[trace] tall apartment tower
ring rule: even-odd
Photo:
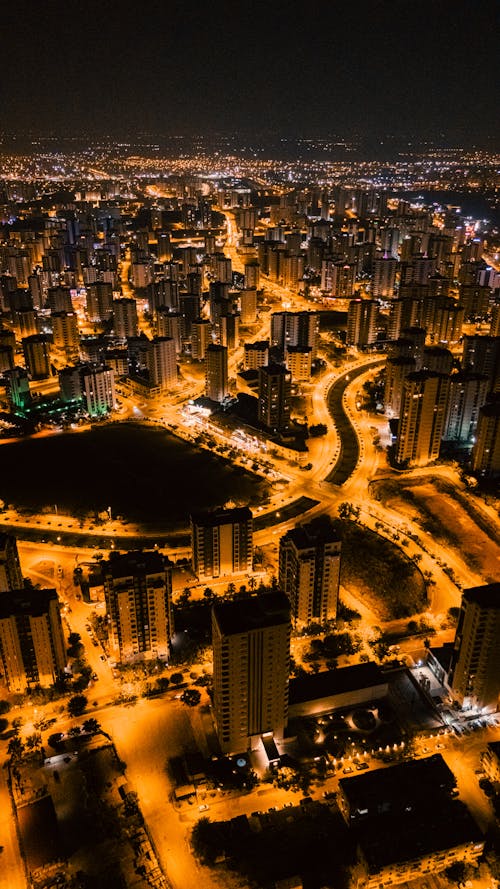
[[[125,554],[112,553],[108,561],[102,563],[105,599],[110,622],[110,648],[112,657],[117,661],[130,662],[155,659],[168,660],[170,649],[170,640],[174,633],[172,606],[172,563],[158,552],[150,551],[132,551]]]
[[[65,644],[57,594],[54,589],[20,589],[3,592],[0,596],[0,660],[8,687],[11,692],[20,693],[31,687],[38,686],[47,687],[53,685],[62,674],[66,665]]]
[[[23,353],[26,367],[32,380],[41,380],[50,377],[52,373],[51,365],[50,346],[50,341],[48,336],[43,334],[36,334],[22,340]]]
[[[488,477],[494,477],[500,475],[500,400],[495,400],[480,407],[476,438],[476,442],[473,448],[472,457],[472,463],[474,471]]]
[[[151,342],[148,354],[148,365],[150,385],[153,387],[157,387],[161,390],[168,390],[175,386],[177,382],[177,360],[175,340],[171,337],[163,336],[157,336]]]
[[[407,466],[423,466],[438,458],[445,423],[449,386],[449,376],[429,371],[417,371],[409,374],[404,382],[400,419],[396,444],[396,460],[399,464],[407,462]]]
[[[384,407],[386,415],[390,417],[400,417],[404,383],[408,375],[416,371],[416,362],[414,357],[401,355],[392,357],[388,357],[386,363],[386,369],[384,393]]]
[[[279,587],[290,598],[292,619],[307,624],[314,620],[322,622],[337,617],[337,610],[340,575],[341,541],[330,524],[296,526],[280,539],[279,560]]]
[[[266,341],[258,341],[244,344],[244,370],[256,370],[260,367],[268,364],[269,356],[269,341],[265,340]]]
[[[229,392],[228,385],[228,352],[227,347],[220,345],[212,344],[207,347],[205,356],[206,368],[206,394],[209,399],[216,402],[222,402]]]
[[[284,356],[288,345],[310,347],[312,351],[312,359],[316,358],[319,341],[319,316],[317,312],[299,311],[301,312],[279,312],[271,314],[271,345],[277,347]]]
[[[15,536],[1,533],[0,536],[0,594],[5,592],[23,588],[24,584]]]
[[[113,295],[112,284],[109,282],[99,282],[88,284],[86,291],[86,309],[88,317],[91,322],[104,322],[110,320],[113,316]]]
[[[288,698],[290,643],[290,606],[287,597],[281,592],[255,596],[241,602],[215,604],[212,614],[212,630],[214,677],[214,715],[219,742],[223,753],[240,753],[256,747],[263,735],[282,739],[288,718]]]
[[[253,519],[251,510],[247,507],[233,508],[196,513],[191,516],[192,565],[194,574],[201,580],[224,576],[251,572],[253,563]]]
[[[361,348],[376,342],[377,330],[378,304],[377,300],[363,300],[359,298],[349,301],[347,324],[347,344],[356,346]]]
[[[79,354],[79,333],[77,316],[75,312],[55,312],[51,315],[53,334],[53,340],[54,346],[64,352],[67,359],[70,362],[78,360]]]
[[[115,371],[108,367],[85,367],[81,373],[81,389],[86,405],[87,411],[91,417],[97,417],[102,416],[113,410],[116,404],[115,381]]]
[[[486,375],[469,372],[461,372],[450,376],[449,397],[443,439],[471,445],[473,444],[478,422],[480,408],[485,404],[489,388],[489,381]]]
[[[259,368],[258,421],[270,431],[280,431],[289,427],[291,402],[291,372],[283,365],[270,364]]]
[[[462,600],[448,680],[453,695],[464,708],[475,707],[490,710],[496,710],[499,704],[500,690],[500,583],[497,582],[464,590]]]
[[[197,319],[191,323],[191,353],[193,360],[201,361],[205,359],[206,355],[206,351],[211,342],[211,325],[209,319]]]
[[[394,295],[396,272],[398,264],[396,258],[386,257],[375,259],[373,265],[373,271],[372,294],[374,298],[392,299]]]
[[[137,304],[135,299],[127,298],[121,298],[113,301],[113,325],[115,336],[122,339],[134,337],[138,335],[138,323]]]

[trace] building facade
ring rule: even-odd
[[[201,580],[237,574],[251,573],[253,564],[253,519],[251,510],[247,507],[234,508],[196,513],[191,516],[192,567],[196,576]]]
[[[320,622],[336,618],[338,601],[340,575],[341,541],[331,526],[308,524],[288,531],[280,540],[279,555],[279,587],[290,599],[292,620],[307,623],[315,620]]]
[[[0,594],[0,658],[6,682],[10,692],[21,693],[35,686],[48,687],[52,685],[62,676],[66,663],[64,638],[57,594],[54,589],[18,589]]]
[[[290,612],[288,598],[282,593],[270,593],[235,602],[214,605],[212,616],[212,629],[214,676],[214,715],[219,742],[223,753],[240,753],[256,746],[263,735],[282,739],[288,718],[288,696],[290,645]]]
[[[150,551],[138,551],[125,554],[111,554],[109,560],[102,563],[105,600],[110,623],[110,650],[112,658],[122,663],[156,659],[168,660],[170,649],[170,640],[174,632],[172,608],[172,563],[158,552]]]
[[[498,582],[464,590],[462,600],[448,680],[453,696],[463,708],[478,708],[491,711],[498,709],[500,693],[500,583]]]

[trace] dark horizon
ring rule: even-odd
[[[55,133],[60,136],[87,133],[112,138],[134,133],[197,135],[258,133],[313,138],[332,133],[344,138],[376,139],[389,135],[481,145],[500,138],[497,104],[498,75],[496,62],[499,31],[498,6],[489,0],[422,0],[412,8],[402,0],[361,0],[354,6],[313,1],[307,5],[291,0],[270,5],[259,0],[242,5],[220,2],[215,13],[203,4],[186,5],[174,0],[147,0],[140,6],[88,0],[84,5],[54,0],[26,11],[10,6],[3,11],[4,34],[2,79],[0,85],[3,132]]]

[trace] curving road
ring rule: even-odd
[[[334,467],[325,480],[339,486],[343,485],[356,469],[360,454],[360,447],[358,435],[344,407],[344,395],[348,386],[358,377],[366,373],[367,369],[366,364],[345,373],[337,379],[328,391],[327,400],[329,411],[338,434],[340,446],[338,457]],[[373,362],[370,366],[369,370],[384,363],[384,358],[378,362]]]

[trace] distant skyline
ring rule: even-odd
[[[498,86],[499,4],[494,0],[361,0],[350,4],[336,0],[219,2],[216,6],[203,2],[182,3],[177,0],[143,0],[141,4],[108,0],[48,0],[44,3],[27,2],[3,8],[2,75],[0,79],[1,130],[113,135],[136,130],[193,135],[226,132],[265,132],[287,135],[358,134],[367,139],[388,133],[461,140],[468,144],[499,139]]]

